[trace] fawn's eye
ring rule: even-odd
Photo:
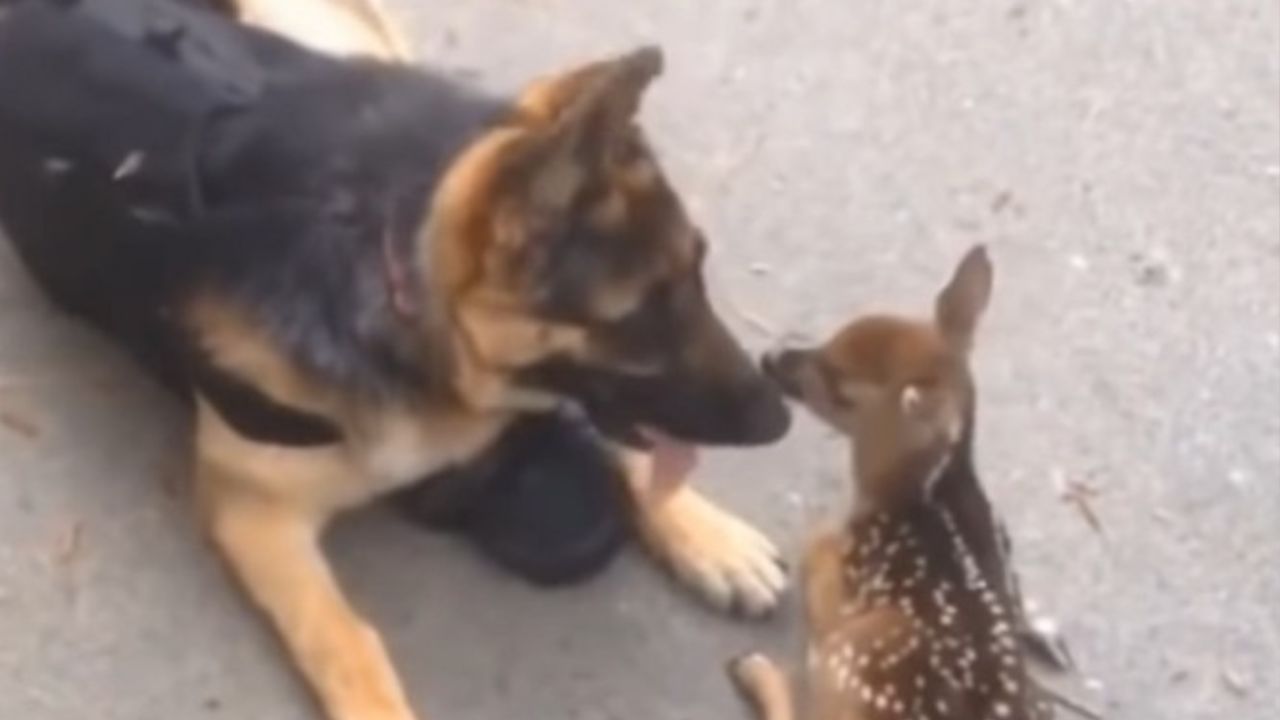
[[[821,360],[817,365],[818,375],[823,385],[824,391],[834,407],[844,411],[852,411],[857,408],[860,393],[856,390],[856,384],[841,380],[841,372]]]
[[[855,395],[842,388],[841,388],[832,393],[833,403],[840,409],[848,411],[853,411],[857,409],[859,404],[858,400]]]
[[[939,378],[933,375],[915,377],[908,385],[916,388],[922,392],[928,392],[933,390],[940,385]]]

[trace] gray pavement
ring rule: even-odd
[[[1128,720],[1271,720],[1280,690],[1280,201],[1280,6],[1271,0],[917,0],[714,0],[632,3],[609,0],[402,0],[394,5],[427,58],[505,90],[541,71],[645,41],[665,45],[669,68],[644,111],[657,143],[715,245],[713,264],[719,300],[745,339],[760,348],[788,333],[822,333],[867,307],[923,309],[955,259],[972,242],[990,242],[998,274],[996,300],[976,358],[981,385],[980,460],[988,485],[1010,518],[1029,590],[1061,619],[1083,665],[1102,682],[1112,717]],[[196,532],[182,484],[184,421],[177,409],[96,338],[51,313],[0,243],[0,719],[9,720],[303,719],[315,714],[264,628],[245,608]],[[329,543],[347,585],[385,633],[416,702],[428,717],[446,720],[716,720],[746,717],[720,675],[725,657],[757,646],[785,654],[795,647],[796,608],[760,627],[736,623],[705,612],[633,552],[596,583],[568,591],[539,593],[498,575],[446,539],[424,536],[376,508],[343,521]],[[714,455],[699,482],[795,552],[807,525],[842,508],[846,483],[838,444],[806,420],[782,446]],[[1097,533],[1061,492],[1077,482],[1096,487]]]

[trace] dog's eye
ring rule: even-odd
[[[650,288],[641,301],[634,307],[615,321],[615,325],[621,328],[632,328],[638,330],[645,322],[659,318],[670,303],[671,291],[669,283],[665,282],[659,282]]]
[[[524,219],[524,231],[530,247],[550,247],[555,245],[573,229],[567,225],[563,213],[544,211],[530,212]]]

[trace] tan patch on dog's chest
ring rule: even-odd
[[[476,456],[492,442],[510,419],[500,413],[477,416],[440,412],[417,415],[399,411],[383,411],[347,426],[348,439],[342,443],[315,447],[292,447],[255,442],[236,433],[203,399],[198,403],[196,445],[199,461],[221,469],[254,492],[269,495],[320,518],[362,504]]]
[[[393,490],[459,463],[463,463],[481,452],[494,440],[511,417],[506,413],[489,413],[481,415],[442,411],[434,413],[414,414],[404,411],[390,411],[365,421],[349,443],[360,466],[374,484],[387,490]]]
[[[251,316],[230,303],[208,294],[194,297],[186,307],[186,321],[213,365],[247,383],[276,402],[323,416],[342,428],[342,442],[320,447],[290,447],[257,442],[239,435],[211,408],[201,406],[197,443],[203,454],[216,456],[216,463],[235,469],[234,476],[251,479],[259,490],[323,510],[354,506],[405,486],[477,455],[492,441],[511,418],[511,412],[499,409],[471,410],[444,400],[395,403],[369,401],[312,377],[300,370]],[[495,395],[507,385],[498,385]]]

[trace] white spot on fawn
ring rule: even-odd
[[[1059,635],[1059,629],[1057,623],[1052,617],[1044,616],[1037,616],[1032,622],[1032,628],[1037,634],[1045,637],[1054,638]]]

